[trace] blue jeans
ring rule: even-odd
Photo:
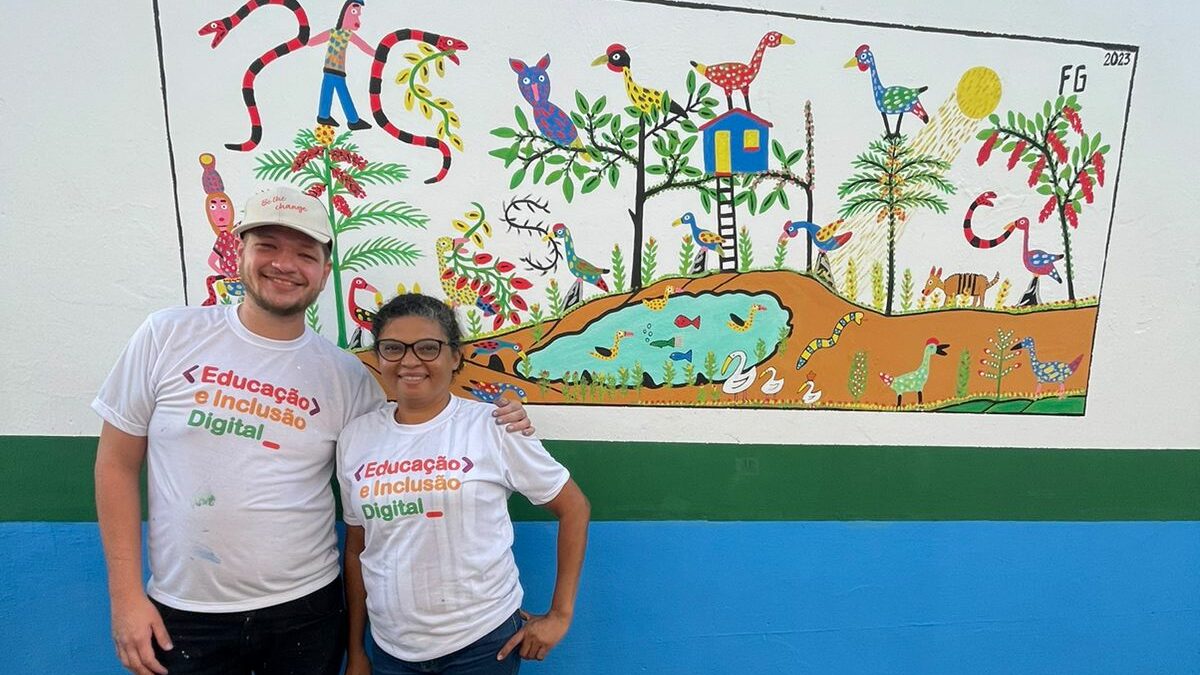
[[[422,662],[410,662],[397,659],[389,654],[373,640],[372,675],[515,675],[520,668],[519,644],[502,662],[495,659],[498,652],[521,627],[524,623],[518,613],[514,613],[497,628],[473,643],[442,657]]]
[[[287,673],[298,675],[336,675],[340,672],[346,643],[345,611],[341,579],[337,579],[327,586],[304,597],[278,605],[251,611],[226,613],[205,613],[180,610],[155,602],[173,643],[173,649],[165,652],[155,644],[155,655],[171,675],[280,675]]]
[[[342,108],[346,115],[349,123],[357,122],[359,118],[348,89],[345,75],[324,72],[319,97],[319,104],[318,117],[326,118],[330,116],[333,95],[335,91],[339,98]]]

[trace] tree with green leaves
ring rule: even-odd
[[[885,314],[892,314],[896,278],[895,267],[896,225],[907,220],[912,210],[925,207],[942,214],[948,210],[947,203],[936,193],[953,194],[956,188],[941,176],[950,167],[947,162],[918,152],[907,146],[907,136],[882,138],[871,142],[867,151],[858,155],[851,164],[859,171],[838,186],[838,197],[846,200],[840,212],[843,219],[862,213],[876,213],[876,223],[887,222],[887,285]]]
[[[349,346],[347,331],[347,298],[344,292],[343,273],[358,272],[386,265],[413,265],[422,253],[415,245],[392,236],[378,236],[347,246],[346,235],[369,228],[388,226],[425,228],[429,219],[421,210],[403,201],[382,201],[362,203],[351,207],[346,197],[365,199],[367,195],[364,186],[396,184],[408,178],[408,167],[396,163],[367,161],[350,141],[351,131],[335,136],[330,127],[318,127],[316,132],[302,128],[293,139],[294,148],[269,151],[258,156],[254,172],[257,179],[274,181],[287,180],[298,185],[307,193],[318,198],[324,198],[333,236],[331,262],[338,330],[337,343],[342,349]]]
[[[635,184],[633,207],[629,210],[633,231],[632,258],[629,279],[632,291],[638,291],[644,282],[641,274],[642,264],[645,202],[669,190],[702,187],[717,180],[690,163],[689,155],[699,139],[698,128],[692,117],[711,119],[718,101],[708,96],[711,85],[705,82],[698,86],[694,72],[689,71],[686,78],[687,100],[682,106],[683,114],[671,111],[669,95],[664,92],[662,104],[647,114],[630,105],[620,111],[607,110],[607,99],[604,95],[590,103],[581,92],[575,91],[576,109],[569,114],[580,133],[581,146],[573,147],[560,145],[541,134],[529,121],[519,105],[514,108],[515,126],[492,129],[491,134],[509,144],[489,152],[513,169],[509,187],[514,190],[527,179],[547,186],[558,183],[567,202],[574,200],[577,182],[580,195],[590,193],[606,181],[615,190],[623,176],[633,172]],[[657,154],[657,161],[648,159],[648,149]]]
[[[771,143],[771,154],[780,163],[780,168],[746,176],[743,180],[743,187],[750,188],[735,197],[735,204],[740,204],[739,199],[745,202],[752,213],[763,214],[778,204],[785,211],[791,208],[787,187],[799,188],[804,194],[806,206],[806,221],[813,222],[814,213],[813,194],[815,178],[814,145],[814,127],[811,100],[807,100],[804,107],[805,125],[805,148],[788,152],[778,140],[773,139]],[[806,237],[807,253],[805,272],[812,273],[813,249],[811,237]],[[755,191],[765,181],[773,181],[773,186],[759,204]],[[716,195],[705,188],[702,192],[703,205],[707,212]],[[804,158],[805,170],[803,175],[795,173],[794,167]],[[776,256],[785,251],[783,239]],[[782,261],[775,266],[782,267]]]
[[[1053,102],[1046,100],[1041,110],[1032,117],[1009,110],[1004,121],[996,113],[989,116],[992,127],[979,132],[978,139],[984,141],[976,161],[981,167],[999,145],[1001,152],[1008,154],[1007,169],[1011,172],[1019,162],[1030,170],[1027,185],[1048,198],[1039,215],[1039,222],[1045,222],[1052,214],[1056,214],[1060,225],[1066,269],[1068,296],[1071,301],[1076,300],[1070,230],[1078,228],[1078,220],[1085,204],[1093,204],[1097,186],[1102,187],[1105,181],[1105,157],[1111,146],[1103,143],[1099,131],[1093,135],[1085,133],[1079,112],[1082,107],[1074,94],[1068,97],[1060,95]],[[1068,129],[1075,134],[1077,142],[1073,147],[1068,147],[1069,138]]]

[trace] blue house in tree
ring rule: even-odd
[[[703,145],[705,172],[719,176],[727,176],[740,173],[755,173],[767,170],[771,123],[747,111],[735,108],[711,120],[699,127],[703,134]]]

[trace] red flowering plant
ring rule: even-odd
[[[487,317],[492,317],[492,330],[499,330],[506,320],[515,326],[521,323],[519,312],[529,312],[529,305],[518,292],[532,288],[532,282],[516,273],[516,265],[484,251],[473,253],[467,250],[469,242],[482,249],[485,238],[491,237],[491,227],[488,223],[482,205],[472,202],[473,209],[464,214],[464,220],[455,219],[451,222],[457,232],[455,237],[441,237],[436,243],[440,282],[452,304],[473,304]]]
[[[995,114],[989,115],[991,126],[980,131],[977,138],[983,141],[976,162],[982,167],[996,151],[1007,155],[1006,170],[1013,171],[1019,163],[1030,170],[1027,185],[1048,198],[1038,215],[1038,222],[1044,222],[1056,213],[1061,227],[1069,300],[1076,300],[1073,282],[1073,260],[1071,250],[1071,230],[1077,228],[1085,204],[1093,204],[1096,190],[1105,184],[1105,157],[1111,146],[1103,143],[1099,131],[1091,136],[1085,131],[1080,113],[1081,107],[1075,95],[1065,97],[1060,95],[1056,100],[1045,102],[1041,111],[1031,117],[1010,110],[1004,119]]]
[[[417,247],[394,236],[377,236],[348,245],[346,235],[365,229],[386,226],[425,228],[429,217],[418,208],[399,200],[364,202],[352,206],[348,198],[364,201],[367,197],[366,186],[397,184],[408,178],[408,168],[401,164],[369,161],[360,154],[357,146],[350,142],[351,132],[335,135],[333,128],[322,125],[313,130],[302,129],[295,136],[292,150],[274,150],[258,156],[254,176],[264,180],[286,180],[298,185],[309,195],[325,200],[333,236],[331,261],[335,303],[337,308],[338,343],[343,349],[349,346],[347,333],[348,301],[342,281],[343,272],[358,272],[387,265],[413,265],[422,254]]]

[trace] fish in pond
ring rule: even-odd
[[[698,329],[700,328],[701,317],[697,316],[693,318],[689,318],[682,314],[679,314],[674,321],[675,325],[680,328],[685,328],[689,326],[693,326]]]
[[[692,350],[688,350],[687,352],[680,352],[676,351],[671,353],[669,358],[675,361],[683,361],[692,362]]]
[[[657,340],[649,342],[650,346],[659,348],[668,347],[681,347],[683,342],[682,337],[676,335],[676,337],[668,339]]]

